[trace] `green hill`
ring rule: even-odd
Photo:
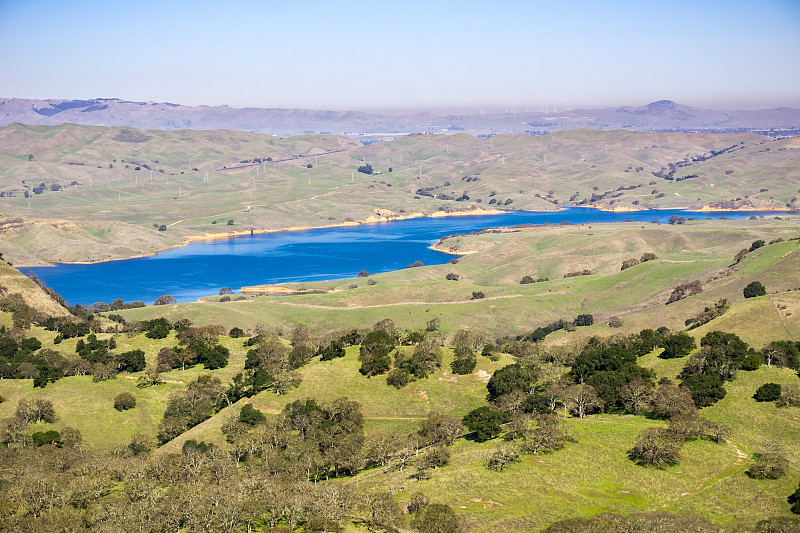
[[[19,297],[30,307],[48,316],[68,316],[69,312],[50,297],[32,280],[4,261],[0,260],[0,298],[5,297]]]
[[[564,205],[593,205],[613,209],[693,207],[746,208],[795,208],[800,181],[797,138],[775,140],[751,134],[692,134],[578,130],[557,132],[546,136],[498,136],[483,140],[467,135],[410,135],[394,141],[365,145],[337,136],[304,136],[279,139],[263,134],[226,131],[146,131],[73,125],[29,126],[14,124],[0,128],[0,205],[2,215],[23,218],[25,223],[10,225],[2,236],[7,256],[16,263],[93,260],[128,257],[181,243],[185,237],[215,233],[328,225],[368,219],[376,208],[402,215],[472,207],[539,210],[551,210]],[[368,176],[355,170],[368,162],[376,173]],[[31,192],[44,183],[40,194]]]
[[[256,296],[227,302],[215,295],[194,303],[121,310],[89,320],[77,338],[14,318],[7,302],[20,302],[48,316],[69,315],[32,280],[0,261],[0,338],[2,377],[0,385],[0,457],[0,528],[28,531],[143,528],[170,530],[265,530],[272,525],[295,529],[363,531],[396,501],[406,506],[417,491],[450,508],[464,531],[536,531],[558,520],[608,513],[672,512],[683,518],[698,514],[726,531],[750,530],[760,519],[791,517],[787,500],[800,479],[800,407],[753,400],[761,384],[800,385],[796,369],[762,366],[724,383],[727,395],[699,415],[731,429],[722,443],[694,437],[684,443],[679,461],[662,469],[636,466],[627,455],[642,430],[666,427],[667,421],[613,409],[581,419],[559,407],[555,413],[572,439],[554,453],[525,454],[501,472],[486,468],[488,457],[513,445],[500,437],[481,443],[462,437],[438,451],[417,440],[419,426],[433,410],[457,419],[486,403],[492,374],[514,362],[535,363],[537,379],[494,405],[513,415],[500,432],[516,429],[535,393],[566,373],[591,337],[614,339],[663,326],[675,332],[723,300],[730,306],[723,314],[687,333],[697,341],[712,330],[734,333],[756,350],[775,340],[800,341],[800,245],[796,215],[746,220],[692,220],[676,225],[629,223],[505,228],[445,238],[436,246],[464,256],[452,263],[408,269],[351,280],[286,285],[315,292],[287,297]],[[468,194],[471,199],[510,198],[512,207],[548,208],[597,193],[608,206],[675,206],[689,198],[766,206],[790,203],[797,187],[794,140],[772,141],[760,137],[579,131],[536,137],[413,136],[363,147],[334,137],[272,139],[241,132],[153,132],[68,126],[41,129],[15,125],[0,130],[4,191],[32,178],[32,166],[82,183],[31,197],[0,197],[2,252],[13,261],[122,257],[180,243],[186,236],[215,230],[210,221],[234,220],[233,228],[323,224],[368,216],[374,208],[427,212],[465,204],[416,194],[419,189]],[[400,389],[388,385],[386,375],[362,376],[359,346],[348,346],[343,357],[324,362],[299,349],[297,366],[267,371],[270,379],[300,380],[297,386],[239,396],[237,376],[273,356],[250,348],[255,333],[278,336],[277,354],[302,324],[308,326],[313,349],[354,328],[364,332],[384,318],[401,330],[435,330],[444,344],[441,367]],[[160,385],[137,386],[139,378],[156,369],[161,351],[180,344],[175,330],[162,339],[146,337],[144,321],[161,317],[176,325],[241,327],[245,338],[188,330],[227,349],[228,364],[210,371],[202,365],[160,369]],[[149,453],[131,457],[131,441],[155,443],[163,416],[187,409],[209,408],[208,417]],[[787,474],[775,480],[753,480],[744,473],[765,441],[781,445],[788,461]],[[344,442],[380,462],[330,481],[332,463],[312,464]],[[493,359],[479,354],[473,373],[453,375],[456,338],[466,329],[478,351],[489,341],[505,350]],[[247,403],[263,412],[269,425],[284,420],[283,429],[264,424],[233,445],[223,433]],[[662,360],[658,347],[635,361],[659,380],[675,382],[692,355]],[[71,428],[82,433],[82,446],[22,446],[22,435]],[[580,314],[592,314],[594,325],[560,328],[538,343],[516,344],[514,339],[558,320],[571,321]],[[52,401],[55,422],[13,423],[21,401]],[[145,369],[101,379],[107,364],[118,370],[122,353],[142,350]],[[698,175],[681,181],[653,177],[665,163],[685,160],[693,163],[675,167]],[[327,407],[343,396],[358,403],[365,435],[362,443],[347,406]],[[216,172],[214,166],[273,156],[270,164]],[[745,299],[742,289],[753,280],[762,282],[768,294]],[[114,399],[123,392],[135,396],[135,408],[118,412]],[[367,161],[384,174],[358,177],[353,169]],[[187,339],[181,357],[200,355],[205,348]],[[78,356],[91,328],[100,347]],[[406,531],[412,526],[401,513],[384,524]],[[202,164],[191,175],[183,168],[198,161],[209,165],[209,185]],[[219,379],[219,390],[196,381],[207,374]],[[696,293],[677,299],[677,288],[692,283]],[[146,154],[156,169],[152,183],[142,163]],[[303,440],[319,430],[324,448]],[[41,377],[57,368],[81,375]],[[399,352],[413,353],[416,333]],[[314,397],[324,410],[297,402]],[[759,239],[767,243],[735,259]],[[153,221],[170,225],[165,232],[152,228]],[[46,147],[29,161],[31,146]],[[341,209],[343,194],[354,199]],[[650,187],[666,191],[659,199]]]
[[[791,239],[798,236],[796,222],[790,220],[696,221],[680,225],[602,224],[524,228],[455,237],[443,241],[440,246],[464,252],[477,251],[460,258],[457,264],[432,265],[371,276],[377,283],[370,286],[362,279],[325,283],[287,284],[293,288],[336,289],[331,293],[273,297],[262,296],[239,301],[219,302],[220,297],[209,297],[198,303],[140,308],[122,312],[130,321],[163,316],[174,319],[184,315],[196,323],[254,328],[257,324],[288,329],[298,323],[313,324],[318,331],[339,331],[374,323],[379,318],[392,318],[402,328],[420,328],[437,317],[447,333],[464,327],[498,336],[525,333],[557,319],[570,319],[582,313],[593,313],[600,322],[615,315],[623,319],[623,331],[638,331],[654,324],[675,328],[683,327],[684,320],[720,299],[743,300],[742,287],[758,278],[773,292],[783,293],[800,287],[800,258],[797,240],[786,240],[751,252],[740,264],[730,269],[735,254],[757,240]],[[674,288],[680,283],[701,279],[704,293],[664,306]],[[653,252],[658,258],[621,271],[623,261]],[[564,278],[566,274],[587,269],[593,275]],[[525,275],[550,281],[519,284]],[[472,292],[484,292],[485,299],[470,300]],[[458,274],[459,281],[445,280],[448,273]],[[347,289],[355,283],[358,289]]]

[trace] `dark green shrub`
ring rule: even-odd
[[[696,346],[694,338],[683,332],[679,332],[665,337],[661,344],[664,349],[659,358],[668,359],[682,357],[688,355]]]
[[[406,386],[410,381],[410,373],[406,369],[402,368],[395,368],[388,373],[387,378],[387,384],[396,388],[400,389]]]
[[[797,490],[793,493],[787,498],[788,503],[791,504],[791,512],[796,514],[800,514],[800,484]]]
[[[488,395],[490,400],[494,400],[503,395],[518,391],[525,393],[529,393],[537,378],[536,372],[531,367],[525,366],[515,363],[504,367],[495,371],[487,384]]]
[[[150,339],[162,339],[168,336],[170,329],[170,324],[164,317],[146,321],[143,324],[146,330],[145,336]]]
[[[37,446],[41,446],[51,444],[56,445],[60,445],[60,435],[58,431],[52,430],[41,432],[36,432],[32,434],[33,443]]]
[[[753,397],[757,402],[770,402],[779,399],[781,395],[781,385],[776,383],[765,383],[757,389]]]
[[[396,339],[389,332],[383,329],[379,329],[370,332],[362,339],[361,344],[359,358],[361,362],[360,373],[369,377],[376,375],[382,374],[388,371],[391,363],[390,352],[395,349]]]
[[[758,369],[763,363],[763,358],[761,354],[757,353],[749,353],[744,359],[741,366],[742,370],[749,371],[753,371]]]
[[[725,397],[726,391],[723,385],[722,378],[717,374],[708,375],[700,374],[688,376],[680,385],[686,388],[691,392],[694,403],[699,408],[710,406],[714,404],[719,400]]]
[[[122,412],[131,409],[135,407],[137,402],[135,396],[127,392],[123,392],[116,396],[114,402],[114,408],[118,411]]]
[[[467,375],[472,373],[476,367],[477,361],[475,353],[470,349],[464,350],[455,350],[454,359],[451,363],[451,369],[453,374],[462,375]]]
[[[575,318],[574,323],[575,326],[591,326],[594,322],[593,315],[589,314],[580,314]]]
[[[324,347],[320,347],[319,352],[322,361],[326,361],[331,360],[337,358],[344,357],[346,354],[343,341],[341,339],[336,339],[330,342],[330,344]]]
[[[242,408],[240,412],[239,418],[240,422],[242,422],[251,426],[254,426],[266,420],[266,416],[260,411],[252,406],[251,404],[247,403]]]
[[[640,261],[634,258],[633,258],[623,261],[623,262],[621,266],[621,270],[625,270],[634,266],[639,265]]]
[[[502,424],[506,423],[510,418],[508,414],[491,408],[485,405],[475,409],[463,417],[462,422],[473,433],[468,437],[478,442],[483,442],[499,435],[502,430]]]
[[[745,298],[749,298],[761,296],[766,295],[766,290],[764,286],[758,281],[753,281],[744,288],[743,293]]]
[[[139,372],[145,369],[146,364],[143,350],[133,350],[120,354],[118,357],[119,369],[123,372]]]

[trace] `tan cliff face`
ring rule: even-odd
[[[360,222],[367,223],[371,223],[410,219],[424,217],[436,218],[450,216],[461,216],[480,215],[501,214],[507,211],[495,209],[485,209],[477,207],[473,205],[469,205],[462,209],[451,211],[445,211],[441,210],[430,213],[421,212],[401,213],[396,213],[390,210],[375,208],[372,215]]]
[[[729,201],[722,201],[712,202],[704,205],[698,210],[707,212],[712,211],[789,211],[797,209],[800,205],[800,201],[795,201],[792,207],[788,207],[784,204],[780,204],[774,201],[769,200],[749,199]]]

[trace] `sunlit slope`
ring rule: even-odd
[[[14,124],[0,128],[0,189],[15,196],[0,198],[0,213],[44,225],[43,219],[71,222],[91,232],[95,222],[120,222],[137,226],[148,237],[122,239],[123,247],[108,246],[116,237],[76,235],[74,251],[68,254],[56,244],[27,248],[35,230],[32,223],[4,233],[2,239],[11,246],[11,260],[97,260],[134,255],[174,244],[187,235],[336,224],[366,219],[378,208],[402,215],[478,207],[545,210],[568,204],[594,205],[607,208],[686,207],[784,208],[796,205],[800,183],[797,139],[774,140],[751,134],[691,134],[580,130],[559,132],[544,136],[503,136],[481,139],[466,135],[410,135],[394,141],[365,145],[337,136],[304,136],[279,139],[263,134],[227,131],[146,131],[73,125],[29,126]],[[25,199],[23,189],[37,187],[44,182],[44,192]],[[368,163],[376,172],[370,176],[355,169]],[[164,224],[167,236],[157,231]],[[64,189],[51,191],[53,184]]]
[[[625,332],[662,325],[672,328],[683,327],[684,321],[723,297],[735,302],[743,299],[742,290],[749,281],[759,280],[766,285],[772,299],[800,287],[800,253],[797,240],[787,240],[752,251],[733,269],[734,255],[758,239],[768,241],[798,237],[797,225],[791,220],[717,221],[696,221],[682,225],[614,224],[525,228],[506,233],[490,233],[453,237],[442,244],[475,253],[461,257],[458,263],[420,267],[371,276],[378,283],[369,286],[364,278],[330,283],[293,284],[299,288],[336,289],[326,294],[248,298],[242,301],[218,302],[219,296],[197,303],[136,309],[123,312],[128,319],[187,316],[197,323],[220,323],[225,325],[287,327],[297,323],[314,324],[319,331],[337,331],[370,324],[381,318],[390,318],[403,328],[421,328],[432,318],[439,318],[446,332],[462,328],[511,335],[529,331],[559,318],[570,319],[581,313],[593,313],[598,323],[615,315],[623,319]],[[678,284],[701,280],[704,292],[665,306],[672,291]],[[646,253],[655,253],[658,258],[621,271],[622,262]],[[525,275],[550,280],[536,283],[519,284]],[[564,278],[569,273],[589,270],[591,275]],[[458,274],[459,281],[445,280],[447,273]],[[472,292],[482,292],[485,298],[472,300]],[[790,326],[788,332],[797,332],[797,326]]]
[[[22,301],[32,308],[48,316],[66,316],[70,313],[48,296],[37,284],[4,261],[0,260],[0,298],[20,296]]]

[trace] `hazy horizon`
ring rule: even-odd
[[[0,2],[0,94],[9,98],[56,99],[113,98],[198,105],[403,113],[426,111],[441,114],[501,113],[511,111],[637,106],[664,99],[695,107],[721,109],[759,109],[800,106],[800,71],[790,57],[800,57],[800,3],[791,1],[676,2],[654,5],[625,1],[602,5],[584,0],[556,4],[503,0],[487,5],[458,2],[426,3],[414,0],[395,7],[358,1],[276,4],[238,0],[224,5],[206,1],[121,4],[89,1],[71,4],[46,0]]]

